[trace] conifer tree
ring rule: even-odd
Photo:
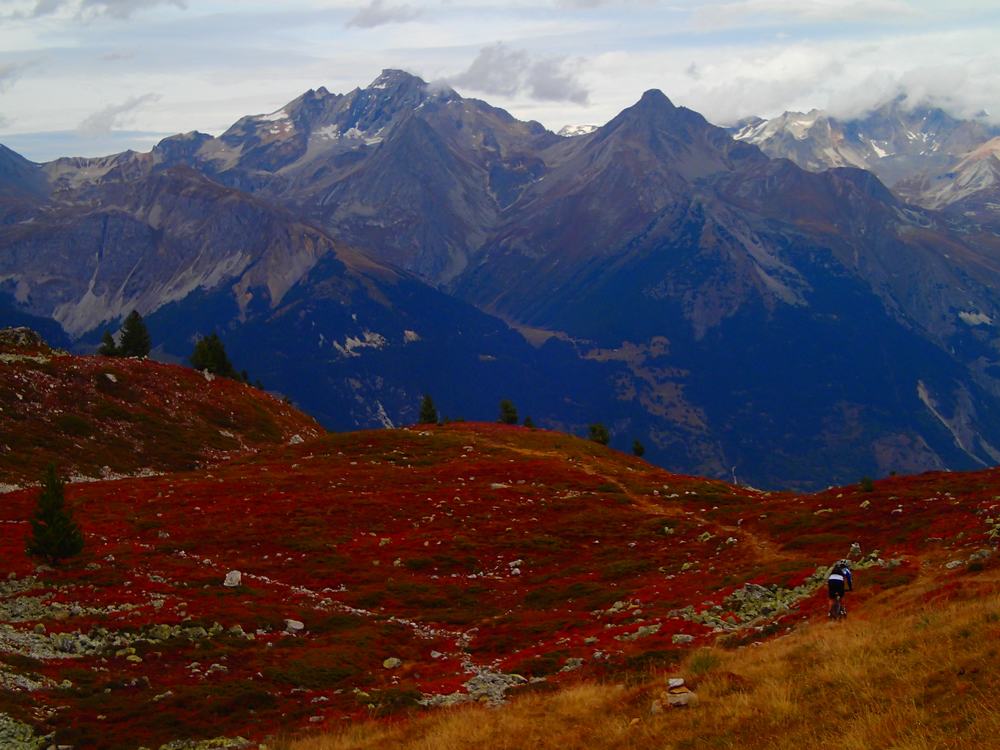
[[[98,354],[102,356],[112,357],[119,356],[119,349],[110,331],[105,330],[102,337],[102,343],[98,350]]]
[[[645,452],[645,448],[643,444],[639,439],[634,439],[632,449],[633,454],[637,457],[642,457]]]
[[[589,439],[594,442],[604,445],[608,445],[610,438],[610,434],[606,426],[601,423],[596,423],[589,426]]]
[[[515,425],[518,423],[518,413],[516,408],[510,400],[505,399],[500,402],[499,408],[500,412],[499,418],[499,422],[504,424]]]
[[[534,428],[535,426],[533,420],[530,415],[525,417],[523,423],[524,427],[529,428]]]
[[[438,413],[436,408],[430,395],[425,394],[421,403],[419,421],[420,424],[436,424],[438,421]]]
[[[54,466],[50,465],[47,470],[35,514],[31,520],[32,533],[27,545],[27,554],[41,557],[52,563],[77,555],[82,551],[84,543],[82,532],[65,506],[64,484],[57,475]]]
[[[134,309],[124,321],[121,331],[120,341],[118,349],[120,356],[129,357],[147,357],[151,348],[151,338],[141,315]]]
[[[190,359],[192,366],[199,370],[206,370],[213,374],[223,377],[238,379],[237,373],[228,357],[221,339],[213,332],[207,336],[200,338],[196,343]]]

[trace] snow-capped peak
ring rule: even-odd
[[[596,125],[582,124],[584,125],[566,125],[557,132],[557,135],[564,137],[572,137],[590,134],[598,129],[600,127]]]

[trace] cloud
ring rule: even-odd
[[[0,113],[0,129],[3,129],[7,127],[11,124],[11,120]]]
[[[692,16],[696,25],[703,28],[719,29],[746,26],[756,26],[777,23],[825,23],[838,21],[871,23],[881,21],[897,21],[902,18],[918,16],[919,12],[906,0],[733,0],[725,2],[710,2],[698,6]]]
[[[122,103],[110,105],[88,116],[77,127],[77,131],[88,136],[94,136],[108,133],[132,120],[136,111],[147,104],[160,100],[160,95],[153,93],[148,93],[143,95],[131,97]]]
[[[162,5],[168,5],[183,9],[187,7],[186,0],[35,0],[33,7],[26,11],[20,11],[5,15],[0,18],[19,19],[37,18],[59,14],[66,12],[85,19],[103,16],[120,19],[128,19],[134,12]]]
[[[357,13],[347,21],[346,26],[368,29],[392,23],[403,23],[414,19],[420,15],[420,10],[407,5],[387,5],[385,0],[371,0],[368,4],[359,9]]]
[[[24,63],[9,63],[7,64],[0,64],[0,92],[5,91],[14,85],[21,75],[23,70],[29,66]]]
[[[114,62],[133,59],[135,55],[131,52],[110,52],[101,55],[100,60],[107,62]]]
[[[499,42],[490,46],[482,48],[467,70],[446,80],[448,84],[456,87],[472,89],[486,94],[512,97],[524,92],[533,99],[544,101],[567,101],[582,105],[588,104],[590,94],[579,81],[575,70],[571,69],[566,58],[558,57],[539,58]]]

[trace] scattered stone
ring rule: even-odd
[[[560,672],[568,672],[573,671],[582,667],[585,661],[581,658],[575,657],[567,658],[564,665],[560,670]]]
[[[667,683],[668,689],[675,688],[683,687],[685,684],[685,679],[678,677],[668,678]]]
[[[293,434],[289,440],[289,445],[299,445],[304,443],[304,439],[298,434]]]
[[[6,750],[38,750],[45,746],[46,740],[35,735],[34,729],[30,726],[17,721],[5,714],[0,713],[0,746]]]
[[[304,623],[300,621],[292,619],[285,619],[285,632],[295,634],[302,632],[304,629]]]
[[[665,695],[668,705],[674,708],[689,707],[696,705],[698,701],[697,694],[685,688],[678,688],[677,692],[669,691]]]
[[[660,630],[661,626],[659,623],[650,625],[640,626],[636,632],[619,636],[616,636],[616,640],[623,641],[633,641],[656,634]]]
[[[226,587],[237,587],[241,585],[242,573],[238,570],[232,570],[227,573],[223,585]]]
[[[400,658],[394,657],[388,657],[383,662],[383,667],[386,669],[395,669],[401,666],[402,662]]]
[[[250,741],[241,737],[233,738],[218,738],[207,740],[176,740],[160,746],[159,750],[244,750],[255,746]]]
[[[672,635],[672,643],[677,644],[684,644],[691,643],[696,638],[692,635],[680,633]]]
[[[960,560],[954,560],[947,563],[944,567],[949,570],[958,568],[964,565],[964,561]]]
[[[972,553],[968,559],[970,563],[984,560],[989,558],[992,554],[992,550],[984,548]]]

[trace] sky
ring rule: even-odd
[[[311,87],[343,92],[368,85],[385,68],[400,68],[504,108],[520,119],[535,119],[554,131],[568,124],[603,124],[652,87],[722,125],[750,115],[769,117],[787,110],[827,109],[841,117],[856,116],[903,92],[912,103],[931,103],[963,118],[983,112],[1000,124],[1000,1],[989,0],[445,0],[0,0],[0,142],[37,162],[63,155],[95,156],[131,148],[146,151],[164,135],[195,130],[218,135],[242,115],[272,112]]]

